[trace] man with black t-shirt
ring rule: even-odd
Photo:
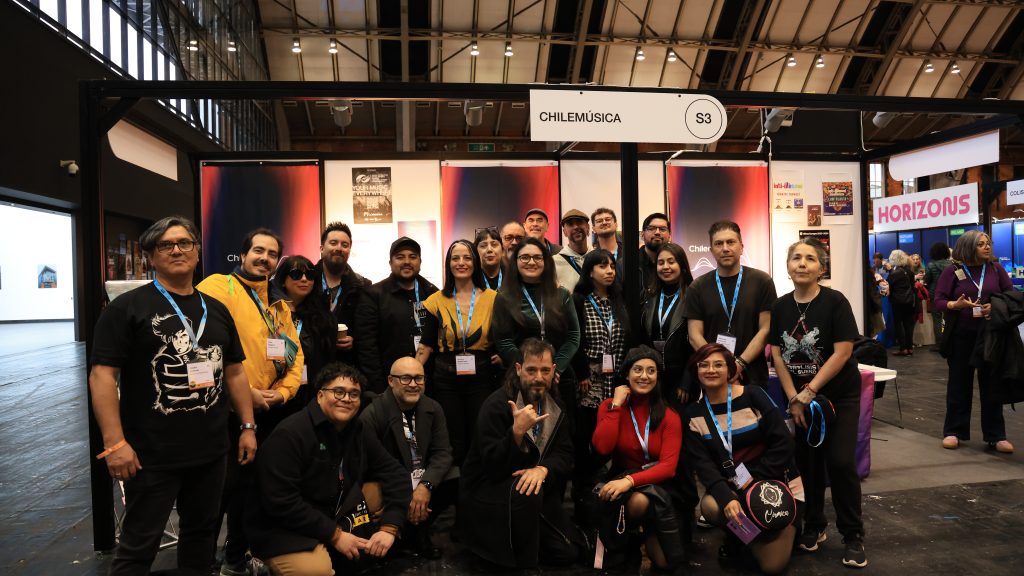
[[[244,354],[230,314],[220,302],[204,296],[191,286],[198,259],[198,235],[193,223],[179,216],[160,220],[143,233],[139,241],[155,272],[154,282],[117,297],[102,313],[95,327],[89,382],[92,403],[106,449],[96,457],[105,459],[111,477],[124,483],[125,514],[110,574],[147,574],[160,545],[165,525],[176,500],[179,519],[178,568],[206,572],[212,566],[219,527],[219,503],[225,476],[225,456],[229,450],[227,394],[242,424],[237,456],[239,464],[248,464],[255,456],[256,440],[249,385],[242,364]]]
[[[352,238],[349,226],[341,222],[333,222],[328,224],[321,235],[320,261],[315,265],[320,277],[316,281],[320,283],[325,305],[330,311],[338,325],[343,325],[347,330],[339,330],[336,337],[336,359],[353,366],[357,366],[357,356],[355,348],[358,344],[352,330],[355,324],[356,310],[363,292],[371,286],[371,282],[354,271],[348,263],[352,247]]]
[[[735,354],[738,369],[737,378],[745,385],[754,384],[766,389],[768,378],[768,367],[765,358],[765,349],[770,323],[772,306],[777,297],[773,281],[765,272],[741,265],[743,246],[739,225],[731,221],[718,221],[709,228],[711,250],[717,264],[717,269],[700,277],[688,288],[684,302],[683,315],[687,320],[688,337],[692,346],[697,349],[709,342],[719,342]]]

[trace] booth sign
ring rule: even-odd
[[[882,232],[927,228],[963,224],[978,224],[978,189],[977,182],[946,188],[886,198],[877,198],[873,200],[874,219],[874,232]]]
[[[1007,182],[1007,205],[1021,204],[1024,203],[1024,180],[1018,180],[1014,181]]]

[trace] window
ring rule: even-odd
[[[917,184],[916,179],[911,178],[902,181],[903,189],[903,194],[911,194],[917,192]]]
[[[869,166],[869,194],[870,198],[879,198],[884,197],[884,171],[882,163],[871,163]]]

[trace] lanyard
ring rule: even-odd
[[[420,305],[420,290],[418,280],[414,279],[415,295],[415,302],[413,306],[413,314],[415,323],[418,330],[422,330],[421,322],[419,313]]]
[[[453,288],[453,301],[454,299],[458,318],[458,330],[461,331],[461,338],[463,350],[465,353],[467,347],[466,344],[466,337],[472,322],[474,311],[476,294],[477,292],[475,286],[472,291],[470,304],[467,321],[464,326],[461,309],[457,297],[457,291]]]
[[[732,302],[732,306],[727,306],[725,297],[718,270],[716,270],[715,275],[716,282],[722,305],[726,313],[727,313],[728,321],[727,333],[731,334],[731,326],[737,302],[743,275],[743,269],[741,265],[734,292]]]
[[[330,306],[330,310],[333,312],[337,305],[339,301],[342,294],[342,287],[339,283],[338,290],[333,299],[331,299]],[[321,278],[322,282],[322,287],[325,294],[330,300],[330,290],[327,284],[326,277],[322,274]]]
[[[667,311],[664,311],[664,301],[665,295],[663,290],[661,290],[659,298],[659,304],[658,313],[660,333],[663,339],[664,337],[664,325],[679,297],[679,291],[676,292],[669,304]]]
[[[186,317],[175,301],[164,287],[160,284],[159,280],[154,279],[153,284],[164,297],[168,301],[183,324],[184,328],[192,343],[194,349],[199,349],[199,340],[204,332],[207,320],[208,314],[207,306],[201,293],[198,292],[202,306],[203,314],[199,327],[198,333],[194,332]]]
[[[713,422],[720,437],[728,452],[731,460],[733,455],[732,440],[733,435],[732,424],[732,386],[729,384],[727,403],[727,433],[728,439],[726,439],[726,435],[722,433],[721,428],[706,395],[704,397],[705,401]]]
[[[525,287],[521,287],[522,292],[533,311],[539,322],[540,326],[541,340],[545,340],[545,333],[546,329],[545,324],[544,303],[542,298],[541,304],[539,313],[537,307],[528,291]]]
[[[980,302],[982,295],[982,291],[984,283],[987,266],[983,263],[981,273],[980,282],[975,282],[966,264],[964,264],[963,268],[967,276],[971,281],[978,289],[978,298]]]
[[[823,412],[818,401],[812,400],[808,406],[811,417],[811,422],[807,434],[807,442],[810,447],[817,448],[823,444],[826,436],[826,424]],[[816,422],[820,425],[819,434],[817,442],[812,441],[812,431]]]
[[[273,318],[270,315],[256,291],[250,287],[249,289],[268,328],[271,338],[277,335]]]
[[[402,416],[403,420],[403,430],[410,449],[411,457],[414,468],[420,464],[421,460],[418,451],[418,443],[415,437],[416,419],[414,414],[410,417],[407,418],[403,412]]]
[[[604,316],[593,294],[590,294],[588,298],[593,307],[595,311],[598,315],[601,321],[606,325],[608,330],[609,338],[611,338],[612,332],[613,327],[615,323],[615,319],[614,314],[611,314],[609,319],[605,320]]]
[[[297,335],[301,337],[302,325],[303,327],[303,322],[301,319],[296,321],[296,325]]]
[[[488,288],[496,290],[500,290],[503,280],[503,272],[499,266],[499,273],[497,279],[497,286],[495,287],[491,285],[490,281],[485,274],[483,274],[485,282],[487,283]]]
[[[577,274],[582,276],[582,269],[576,261],[576,257],[568,255],[562,254],[561,255],[567,262],[576,272]]]
[[[629,410],[635,433],[643,452],[645,463],[650,462],[649,449],[648,444],[650,428],[650,413],[648,415],[643,436],[640,435],[638,424],[631,405]]]
[[[539,440],[543,427],[543,421],[539,421],[533,426],[532,431],[535,442]],[[536,410],[538,417],[543,416],[543,406],[540,400],[538,402]]]

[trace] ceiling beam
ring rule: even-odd
[[[573,84],[579,83],[586,38],[587,38],[589,24],[592,8],[593,0],[584,0],[578,21],[578,27],[576,31],[577,42],[573,50],[573,62],[570,80]]]
[[[866,94],[877,95],[882,82],[888,71],[895,59],[899,54],[900,48],[905,42],[921,8],[925,0],[916,0],[908,12],[904,21],[900,23],[900,27],[884,55],[881,63],[875,68],[873,77],[870,84],[865,91]]]
[[[748,12],[748,16],[742,38],[740,40],[735,54],[732,58],[728,79],[724,87],[727,89],[734,90],[738,88],[737,83],[740,77],[741,71],[745,64],[745,59],[752,39],[754,35],[760,28],[758,24],[763,21],[762,16],[765,9],[765,0],[757,0],[752,9]]]

